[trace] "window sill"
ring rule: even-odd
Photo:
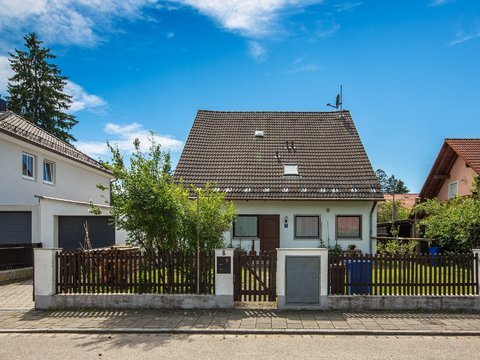
[[[27,177],[29,176],[22,175],[22,178],[26,180],[32,181],[36,181],[36,179],[32,177]]]
[[[45,181],[44,179],[43,183],[50,186],[55,186],[55,183],[53,182]]]
[[[322,239],[318,237],[317,237],[294,237],[294,240],[309,240],[318,241]]]
[[[338,238],[335,240],[340,241],[363,241],[363,239],[362,238],[358,238],[354,237],[356,238]]]

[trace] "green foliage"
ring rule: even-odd
[[[389,240],[387,241],[382,241],[377,242],[377,251],[381,254],[406,254],[413,253],[415,249],[416,243],[415,241],[405,241]]]
[[[329,254],[334,255],[339,255],[343,254],[343,251],[341,245],[337,244],[336,245],[328,247]]]
[[[424,237],[435,239],[437,244],[442,247],[444,251],[461,252],[468,252],[473,248],[479,245],[478,241],[480,224],[480,200],[477,196],[468,197],[457,197],[448,201],[440,202],[436,199],[429,200],[416,206],[414,211],[424,215],[419,224],[424,228]]]
[[[377,219],[378,223],[392,222],[393,205],[393,201],[385,201],[383,202],[379,202],[378,204]],[[408,218],[410,214],[410,210],[402,205],[400,199],[395,201],[396,220],[403,220]]]
[[[69,132],[78,122],[75,117],[65,112],[72,103],[71,96],[64,93],[64,88],[67,82],[67,78],[63,76],[57,66],[48,61],[57,58],[51,53],[49,48],[41,47],[42,42],[37,37],[34,32],[24,36],[26,51],[16,49],[14,54],[10,53],[10,64],[14,74],[9,80],[8,89],[7,108],[12,111],[22,116],[36,125],[63,140],[68,142],[76,140]]]
[[[204,189],[196,188],[186,189],[182,183],[177,184],[172,180],[170,154],[161,151],[161,147],[153,141],[153,133],[148,153],[143,153],[140,148],[140,143],[137,138],[134,143],[134,151],[130,158],[130,163],[127,168],[123,157],[118,148],[108,144],[112,157],[111,163],[105,163],[106,167],[111,170],[116,180],[111,184],[112,214],[118,227],[127,231],[130,243],[148,250],[156,249],[167,250],[173,249],[192,250],[196,249],[197,231],[197,223],[200,230],[200,246],[202,250],[209,250],[222,245],[222,235],[230,226],[231,222],[235,216],[235,210],[233,204],[225,200],[225,193],[214,191],[208,184]],[[197,203],[198,199],[192,200],[192,196],[200,197],[199,207],[197,212]]]
[[[387,193],[404,194],[409,193],[409,189],[405,184],[403,180],[397,179],[394,175],[388,176],[382,169],[378,169],[375,173],[381,185],[383,193]]]

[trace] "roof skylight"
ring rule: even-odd
[[[298,165],[296,164],[284,164],[284,175],[299,175]]]

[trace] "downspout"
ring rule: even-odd
[[[372,207],[369,216],[369,254],[372,254],[373,246],[372,242],[373,230],[373,213],[377,204],[377,201],[373,201]]]

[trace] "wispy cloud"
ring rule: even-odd
[[[430,4],[429,5],[433,7],[436,7],[445,5],[453,2],[457,0],[431,0]]]
[[[0,56],[0,93],[1,95],[6,96],[6,92],[7,88],[8,80],[13,74],[8,58],[8,57],[4,56]]]
[[[70,112],[75,112],[80,111],[86,109],[98,108],[102,107],[106,105],[106,101],[99,96],[87,93],[81,86],[71,81],[67,81],[67,83],[64,89],[65,93],[72,96],[72,103],[70,107]]]
[[[302,8],[310,5],[323,3],[325,0],[168,0],[172,3],[175,3],[192,7],[202,14],[212,18],[224,28],[230,31],[235,31],[250,37],[259,37],[269,35],[276,26],[281,15],[291,10]]]
[[[336,8],[337,12],[351,11],[361,5],[362,5],[362,2],[343,2],[345,3],[333,5]]]
[[[141,151],[147,151],[150,143],[151,133],[143,127],[145,126],[138,123],[133,123],[125,125],[121,125],[113,123],[109,123],[104,126],[103,130],[108,141],[113,145],[118,146],[119,150],[124,153],[130,153],[134,151],[134,147],[133,143],[135,139],[140,139]],[[79,141],[74,145],[81,151],[95,158],[100,158],[105,159],[109,156],[109,151],[105,141]],[[154,134],[153,139],[156,143],[160,144],[164,150],[168,150],[174,152],[178,152],[182,150],[184,143],[181,141],[171,136],[166,135]]]
[[[267,53],[266,49],[259,43],[255,41],[250,41],[248,44],[249,50],[249,54],[256,60],[260,62],[266,59]]]
[[[313,64],[306,64],[308,65],[298,66],[286,71],[287,74],[290,74],[304,72],[315,72],[320,70],[320,69],[317,65]]]
[[[316,30],[314,31],[314,35],[318,38],[325,38],[329,37],[333,35],[338,31],[340,30],[340,25],[333,19],[328,19],[330,20],[326,20],[318,21]]]
[[[450,45],[448,46],[452,46],[464,43],[475,39],[480,38],[480,32],[476,32],[478,33],[474,33],[466,35],[465,35],[462,33],[458,33],[456,38],[448,44]]]

